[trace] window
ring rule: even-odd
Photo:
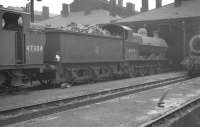
[[[18,26],[21,27],[23,26],[23,20],[21,16],[18,18]]]
[[[21,28],[22,28],[23,24],[23,19],[21,15],[13,13],[7,12],[3,14],[2,22],[3,20],[2,25],[3,29],[12,30],[17,30]]]
[[[6,19],[2,18],[2,28],[6,27],[5,26],[5,20]]]

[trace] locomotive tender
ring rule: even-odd
[[[114,24],[108,24],[102,27],[109,31],[113,36],[106,36],[72,32],[54,29],[45,29],[32,28],[30,24],[30,15],[26,13],[3,8],[0,8],[0,45],[0,84],[12,84],[19,81],[30,80],[38,80],[43,84],[47,85],[52,84],[57,84],[68,83],[72,84],[75,82],[94,81],[109,78],[122,77],[127,76],[131,77],[141,75],[153,74],[160,72],[163,67],[167,62],[165,55],[167,48],[167,44],[163,39],[144,36],[136,33],[132,33],[132,29],[128,27]]]

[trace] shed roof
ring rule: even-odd
[[[92,10],[90,14],[84,14],[84,11],[76,12],[72,12],[68,15],[70,16],[65,17],[61,16],[61,15],[53,17],[49,19],[38,22],[39,23],[45,26],[45,25],[49,25],[53,27],[59,27],[68,25],[72,22],[73,22],[84,25],[98,24],[102,24],[109,23],[113,20],[116,20],[120,18],[118,17],[114,17],[110,15],[108,11],[100,9],[98,10]]]
[[[177,7],[174,6],[174,3],[172,3],[170,4],[157,9],[155,9],[145,12],[138,14],[137,15],[128,17],[117,21],[119,23],[128,22],[132,22],[149,21],[161,20],[170,19],[188,18],[191,17],[199,17],[200,15],[200,0],[189,0],[185,1],[182,1],[181,6]]]

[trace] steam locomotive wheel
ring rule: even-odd
[[[6,79],[6,78],[5,74],[1,73],[0,76],[0,85],[3,85],[5,83]]]
[[[155,68],[151,67],[149,69],[149,75],[153,75],[154,73],[154,69]]]
[[[135,77],[136,75],[135,71],[136,71],[134,66],[133,65],[129,67],[131,67],[131,68],[129,72],[129,76],[131,77]]]
[[[1,73],[0,78],[2,87],[6,89],[5,90],[4,92],[9,92],[18,91],[19,89],[18,90],[19,87],[17,86],[23,83],[20,81],[22,81],[21,77],[20,77],[16,75],[13,74],[15,73],[9,72],[4,72],[6,73]]]
[[[192,38],[189,43],[190,48],[191,52],[195,53],[196,54],[200,54],[200,35],[196,35],[193,37]]]
[[[54,85],[53,84],[53,80],[47,80],[49,79],[45,80],[39,80],[39,82],[43,85],[47,87],[48,86]]]

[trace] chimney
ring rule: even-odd
[[[148,0],[142,0],[142,5],[141,12],[148,11]]]
[[[110,15],[115,16],[116,16],[116,0],[110,0]]]
[[[116,0],[110,0],[110,6],[116,6]]]
[[[61,14],[64,18],[65,17],[69,16],[70,10],[70,5],[68,4],[62,4],[62,9]]]
[[[177,7],[181,6],[181,0],[175,0],[175,7]]]
[[[119,7],[123,7],[123,0],[118,0],[118,5]]]
[[[133,15],[135,12],[135,4],[128,2],[127,2],[126,6],[127,12],[128,10],[129,15]]]
[[[156,0],[156,8],[160,8],[162,5],[162,0]]]
[[[30,4],[30,2],[26,4],[26,12],[30,13],[31,2]]]
[[[43,6],[42,9],[42,15],[43,19],[48,19],[49,17],[49,7]]]

